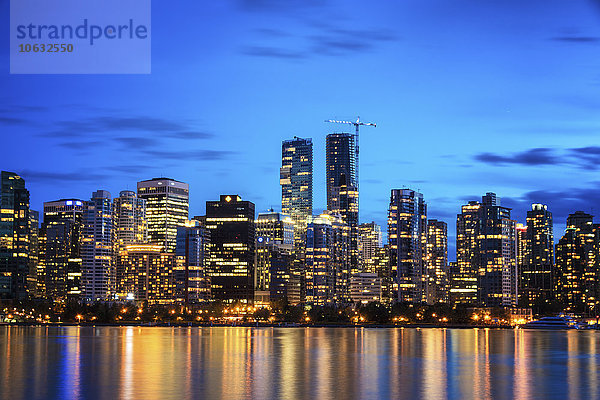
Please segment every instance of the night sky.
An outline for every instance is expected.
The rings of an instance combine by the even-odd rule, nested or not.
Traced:
[[[450,229],[450,259],[454,259],[455,220],[461,204],[494,190],[520,223],[532,202],[546,203],[555,216],[555,237],[561,237],[567,213],[580,209],[600,216],[600,184],[597,159],[600,154],[600,4],[590,0],[478,0],[328,1],[324,0],[154,1],[152,11],[152,75],[9,75],[8,44],[9,1],[0,0],[2,16],[0,23],[0,131],[2,135],[1,169],[20,173],[27,181],[33,209],[41,210],[43,202],[68,197],[87,199],[96,189],[108,189],[114,197],[123,189],[135,189],[137,180],[166,176],[190,183],[190,216],[204,214],[206,200],[216,200],[221,193],[236,193],[256,204],[257,212],[280,207],[279,168],[281,164],[281,141],[297,136],[314,138],[314,196],[315,214],[325,208],[325,134],[348,129],[323,123],[326,118],[361,118],[379,125],[361,130],[360,190],[361,222],[375,220],[385,228],[390,189],[406,187],[421,190],[428,204],[429,217],[447,221]]]

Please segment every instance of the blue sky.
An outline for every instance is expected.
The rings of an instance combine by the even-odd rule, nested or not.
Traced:
[[[135,188],[136,181],[165,175],[191,184],[191,216],[204,213],[205,201],[217,199],[221,193],[236,193],[256,203],[258,211],[280,207],[279,167],[281,141],[295,136],[312,137],[315,148],[314,212],[325,208],[324,135],[344,128],[324,124],[323,119],[360,117],[379,125],[361,130],[361,220],[385,224],[390,189],[404,186],[420,190],[428,203],[430,217],[447,221],[450,229],[450,259],[454,259],[455,219],[461,205],[494,190],[522,223],[531,202],[547,203],[555,218],[555,236],[561,236],[567,214],[578,209],[598,214],[600,193],[598,170],[600,118],[600,2],[589,0],[457,0],[351,1],[303,0],[253,0],[152,2],[152,73],[148,75],[8,75],[8,0],[0,0],[2,13],[0,67],[0,128],[3,146],[1,168],[22,173],[31,192],[32,207],[40,210],[43,202],[63,197],[88,198],[93,190],[107,189],[115,196],[121,190]]]

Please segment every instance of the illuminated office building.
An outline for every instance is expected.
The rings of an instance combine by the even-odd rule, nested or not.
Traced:
[[[137,194],[140,199],[146,200],[146,215],[148,227],[148,238],[149,242],[165,246],[166,252],[174,252],[176,244],[177,227],[185,225],[188,220],[189,198],[189,185],[169,178],[154,178],[154,179],[143,181],[137,183]]]
[[[388,217],[388,240],[390,247],[390,254],[392,270],[392,276],[396,279],[398,290],[397,296],[400,302],[423,303],[427,301],[427,271],[424,264],[426,253],[427,231],[427,206],[421,193],[408,189],[392,189]]]
[[[594,224],[592,215],[578,211],[569,215],[565,232],[556,246],[555,287],[557,299],[571,312],[597,315],[599,307],[599,272],[597,256],[600,244],[600,224]]]
[[[357,169],[358,162],[356,149],[355,136],[349,133],[333,133],[326,136],[326,175],[327,209],[332,214],[341,216],[348,226],[349,246],[349,267],[352,272],[358,272],[359,255],[358,242],[359,199]]]
[[[359,268],[364,272],[369,272],[364,269],[370,264],[370,260],[375,256],[378,251],[378,249],[382,247],[382,236],[381,227],[373,221],[369,223],[364,223],[359,225],[359,241],[358,245],[359,251]]]
[[[210,298],[210,281],[206,273],[209,256],[210,238],[210,233],[205,227],[201,227],[199,221],[191,220],[184,226],[177,227],[175,280],[176,286],[176,291],[175,296],[179,302],[186,304],[196,303],[209,300]]]
[[[353,274],[350,278],[349,288],[351,301],[355,303],[361,303],[366,304],[370,302],[382,302],[382,288],[381,279],[376,273],[370,273],[364,272],[362,273]]]
[[[254,298],[254,267],[255,233],[254,219],[255,215],[255,206],[252,202],[244,201],[237,195],[221,195],[219,201],[206,201],[206,226],[209,230],[211,238],[210,255],[208,266],[208,273],[211,280],[211,291],[214,299],[226,301],[233,301],[252,302]]]
[[[89,302],[113,299],[116,292],[116,269],[114,253],[114,242],[113,211],[110,192],[103,190],[99,190],[93,193],[89,201],[84,202],[82,221],[83,225],[82,232],[81,257],[82,261],[81,274],[82,298]]]
[[[280,172],[280,183],[282,191],[282,213],[290,216],[296,229],[296,242],[302,241],[302,234],[305,230],[307,219],[312,215],[313,205],[313,149],[312,140],[295,137],[294,139],[283,141],[282,146],[282,166]]]
[[[170,304],[175,302],[175,280],[174,276],[175,264],[175,254],[164,252],[163,246],[154,244],[135,244],[123,246],[120,251],[119,262],[123,263],[122,269],[124,270],[123,290],[127,293],[125,299],[142,303],[146,301],[149,305],[158,304]]]
[[[431,219],[427,221],[427,241],[426,264],[428,278],[427,297],[428,304],[443,303],[449,303],[449,293],[448,244],[447,224],[442,221]]]
[[[30,231],[29,192],[26,188],[24,179],[15,173],[4,171],[0,172],[0,217],[0,299],[25,299],[28,294],[28,283],[27,279],[30,267],[29,255],[31,250],[30,245]]]
[[[292,303],[299,303],[300,277],[295,275],[292,267],[294,243],[294,226],[292,220],[288,215],[271,211],[267,213],[260,213],[255,221],[256,235],[255,270],[255,301],[264,302],[285,298],[295,292],[296,297]]]
[[[462,207],[462,213],[457,215],[457,269],[453,278],[453,286],[451,290],[451,296],[454,302],[475,304],[486,307],[515,306],[517,299],[517,280],[515,227],[517,223],[510,219],[510,209],[500,206],[500,201],[494,193],[487,193],[482,199],[481,203],[472,201]]]
[[[349,277],[348,260],[349,256],[348,245],[347,225],[341,216],[324,213],[319,216],[310,218],[307,226],[306,245],[306,279],[306,302],[312,304],[341,303],[349,301]]]
[[[44,290],[41,295],[54,299],[79,299],[81,294],[82,259],[81,257],[82,227],[84,204],[80,199],[63,199],[44,203],[44,213],[42,226],[40,232],[40,254],[38,279],[43,281],[39,284]]]

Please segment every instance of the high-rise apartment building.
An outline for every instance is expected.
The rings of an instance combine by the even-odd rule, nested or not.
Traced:
[[[136,192],[130,191],[121,191],[118,197],[113,199],[113,204],[115,239],[116,245],[142,244],[148,242],[148,229],[146,215],[146,200],[137,196]]]
[[[29,192],[26,188],[24,179],[15,173],[4,171],[0,172],[0,285],[0,299],[25,299],[28,294],[28,283],[27,279],[30,267],[30,244],[30,229]]]
[[[442,303],[449,303],[449,297],[448,243],[447,224],[442,221],[431,219],[427,221],[427,238],[426,265],[428,278],[427,293],[427,301],[429,304]]]
[[[84,202],[78,199],[63,199],[44,203],[44,213],[42,226],[40,232],[40,256],[38,272],[38,279],[43,290],[40,295],[55,299],[79,299],[81,294],[81,286],[82,264],[81,251]]]
[[[189,185],[169,178],[154,178],[154,179],[143,181],[137,183],[137,194],[139,198],[146,200],[146,213],[148,228],[148,238],[149,242],[165,246],[166,252],[174,252],[176,244],[177,227],[185,225],[188,220],[189,200]]]
[[[369,223],[364,223],[359,225],[359,263],[360,269],[364,271],[366,267],[370,264],[370,260],[374,257],[382,246],[382,236],[381,227],[373,221]]]
[[[37,277],[39,265],[39,251],[40,247],[39,230],[39,211],[29,210],[29,271],[27,279],[28,283],[28,288],[30,297],[39,297],[38,277]]]
[[[307,228],[306,243],[306,303],[321,304],[349,301],[349,279],[348,260],[349,256],[346,223],[340,216],[324,213],[318,216],[310,218]]]
[[[388,214],[388,240],[390,247],[390,253],[392,272],[398,286],[398,298],[399,302],[423,303],[427,301],[427,284],[428,279],[425,264],[427,236],[427,207],[422,194],[410,189],[392,189]]]
[[[578,211],[567,217],[567,228],[556,246],[555,285],[556,296],[566,309],[571,312],[597,315],[600,304],[600,288],[598,252],[600,248],[600,224],[594,224],[592,215]]]
[[[519,281],[520,285],[519,296],[521,305],[527,307],[535,307],[551,301],[553,297],[554,246],[552,213],[547,210],[547,206],[542,204],[532,204],[532,209],[527,212],[527,222],[525,244],[525,251],[518,250],[517,254],[523,256],[519,270]],[[523,241],[518,240],[518,244]]]
[[[451,293],[456,303],[474,303],[487,307],[512,306],[516,305],[517,297],[516,244],[515,235],[516,222],[510,219],[510,209],[500,206],[500,201],[494,193],[487,193],[482,199],[481,203],[472,201],[462,207],[462,213],[457,215],[457,269],[453,278],[453,286]],[[476,299],[474,296],[476,288]]]
[[[359,199],[357,169],[357,156],[355,136],[349,133],[333,133],[326,136],[326,174],[327,208],[330,213],[341,216],[348,226],[349,246],[349,256],[350,270],[358,273],[359,255],[358,243]]]
[[[89,302],[113,299],[117,289],[115,260],[114,253],[114,241],[115,235],[112,203],[110,192],[103,190],[99,190],[92,193],[92,198],[84,203],[82,221],[83,225],[82,230],[81,259],[82,259],[81,274],[82,298]]]
[[[226,301],[233,301],[252,302],[254,298],[254,267],[255,233],[254,219],[255,215],[255,207],[254,203],[242,200],[238,195],[221,195],[219,201],[206,201],[206,226],[209,230],[211,238],[210,255],[208,266],[208,273],[211,280],[211,290],[213,298]]]

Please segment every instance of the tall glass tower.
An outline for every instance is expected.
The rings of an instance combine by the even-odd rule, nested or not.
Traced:
[[[358,227],[359,211],[359,198],[357,176],[357,157],[355,141],[355,136],[349,133],[333,133],[326,136],[326,169],[327,209],[333,214],[339,214],[348,226],[349,234],[349,268],[351,272],[358,272],[359,253],[358,244],[359,231]]]
[[[176,246],[177,226],[184,226],[188,220],[189,198],[189,185],[169,178],[154,178],[154,179],[143,181],[137,183],[137,193],[139,198],[146,200],[146,212],[148,224],[148,230],[149,242],[157,244],[163,245],[167,252],[174,252]]]
[[[29,222],[29,193],[25,186],[25,180],[15,173],[2,171],[1,175],[0,200],[0,277],[0,298],[7,299],[24,299],[27,295],[28,285],[27,278],[29,270]]]
[[[282,213],[290,216],[294,224],[296,237],[296,242],[302,241],[301,236],[306,228],[307,218],[312,216],[313,204],[313,149],[312,140],[295,137],[294,139],[283,141],[282,146],[282,166],[280,172],[280,183],[282,191]]]

